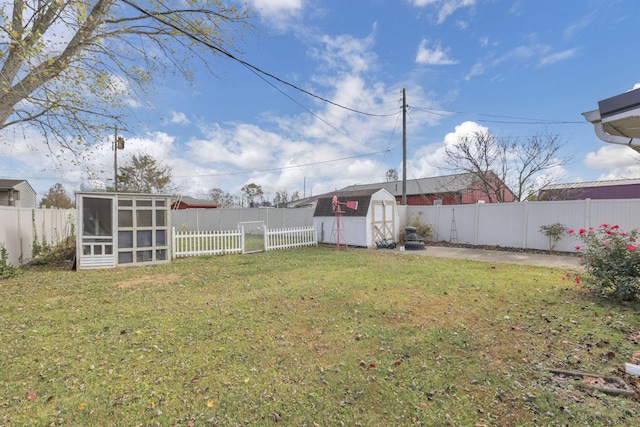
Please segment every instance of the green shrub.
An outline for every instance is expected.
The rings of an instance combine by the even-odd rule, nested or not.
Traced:
[[[576,246],[576,250],[582,254],[581,263],[585,268],[587,274],[584,278],[584,283],[588,285],[592,291],[602,295],[609,296],[617,300],[627,301],[635,299],[640,295],[640,248],[636,241],[638,234],[638,230],[633,230],[627,233],[622,230],[616,225],[603,224],[596,229],[567,230],[569,234],[578,237],[584,246]],[[576,282],[580,283],[580,278],[576,278]]]
[[[553,224],[540,226],[540,232],[549,238],[549,249],[552,253],[554,251],[557,244],[561,238],[567,230],[567,228],[565,225],[558,223]]]
[[[13,277],[19,274],[19,270],[11,264],[8,260],[8,253],[4,245],[0,245],[0,279],[4,279],[8,278]]]

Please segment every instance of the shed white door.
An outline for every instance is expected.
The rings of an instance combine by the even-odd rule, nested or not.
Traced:
[[[81,236],[79,246],[77,251],[78,263],[79,268],[102,268],[115,267],[116,263],[116,252],[114,249],[114,236],[115,224],[114,220],[115,214],[113,197],[86,196],[82,196],[80,202],[80,216],[81,220],[80,229]]]
[[[374,240],[379,241],[385,239],[392,241],[395,240],[394,232],[395,228],[395,204],[393,201],[377,200],[372,200],[371,204],[372,210],[372,219],[371,224],[372,224]]]

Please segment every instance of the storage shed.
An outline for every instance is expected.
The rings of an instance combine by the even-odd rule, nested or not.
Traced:
[[[170,196],[146,194],[87,192],[80,192],[76,194],[77,218],[76,270],[87,269],[110,268],[120,266],[165,263],[171,261],[170,210]]]
[[[349,246],[370,247],[376,247],[376,242],[385,239],[398,242],[399,228],[398,212],[395,197],[385,189],[376,189],[337,191],[326,194],[318,198],[313,218],[315,227],[318,233],[319,242],[331,244],[345,244]],[[341,211],[340,222],[333,201],[334,195],[337,199]]]

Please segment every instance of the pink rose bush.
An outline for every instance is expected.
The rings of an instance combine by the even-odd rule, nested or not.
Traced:
[[[581,263],[584,267],[586,273],[582,280],[594,292],[620,300],[632,300],[640,297],[640,253],[639,246],[635,243],[639,232],[635,230],[627,232],[622,231],[618,225],[602,224],[596,229],[567,230],[569,234],[580,239],[582,245],[578,245],[574,248],[581,253]],[[577,279],[575,283],[581,283]]]

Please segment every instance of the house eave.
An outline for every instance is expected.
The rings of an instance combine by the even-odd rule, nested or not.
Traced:
[[[582,114],[586,120],[593,124],[596,136],[603,141],[609,143],[628,146],[636,151],[640,152],[640,134],[636,134],[637,130],[632,126],[629,125],[634,118],[640,122],[640,107],[633,110],[629,110],[602,118],[600,110],[594,110],[586,112]]]

